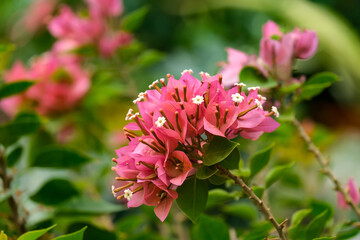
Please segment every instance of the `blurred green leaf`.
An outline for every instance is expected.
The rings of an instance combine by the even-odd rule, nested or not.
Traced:
[[[282,93],[290,93],[294,92],[294,91],[302,86],[301,83],[296,82],[294,83],[293,83],[287,86],[282,86],[279,91]]]
[[[205,208],[208,196],[208,189],[206,181],[196,179],[195,177],[191,177],[185,181],[182,185],[177,188],[178,196],[176,201],[179,207],[190,220],[195,223]]]
[[[201,215],[199,221],[194,227],[192,233],[194,239],[199,240],[228,240],[230,239],[229,232],[229,228],[225,222],[220,218],[210,217],[205,215]]]
[[[255,68],[250,66],[245,66],[241,71],[239,75],[239,81],[245,83],[247,87],[254,87],[258,86],[262,88],[271,88],[276,87],[278,83],[275,80],[271,79],[267,79],[263,76],[261,72]]]
[[[78,167],[90,161],[90,158],[87,157],[74,150],[58,146],[48,146],[37,153],[32,163],[32,166],[41,167],[64,168],[69,168]]]
[[[22,154],[23,148],[20,146],[16,148],[12,151],[11,151],[7,157],[7,166],[9,167],[13,167],[17,163],[20,158]]]
[[[358,226],[350,224],[344,224],[337,233],[336,235],[336,239],[341,240],[350,239],[355,236],[359,234],[360,230],[360,228]]]
[[[58,205],[56,210],[58,214],[91,214],[95,215],[102,214],[100,215],[105,214],[117,212],[123,210],[123,206],[116,204],[111,203],[104,200],[94,200],[87,197],[81,197],[79,198],[74,198],[67,201],[60,205]]]
[[[300,225],[304,218],[308,216],[311,213],[312,209],[303,209],[296,212],[292,215],[291,224],[288,230],[289,236],[290,237],[293,239],[299,238],[300,240],[300,235],[304,234],[305,228]]]
[[[329,220],[329,218],[328,213],[327,215],[328,210],[326,210],[320,214],[313,219],[306,228],[306,232],[305,233],[306,239],[312,239],[320,236],[323,231],[327,221]]]
[[[214,166],[206,166],[204,165],[202,166],[198,169],[196,173],[196,177],[199,179],[206,179],[214,175],[219,170]]]
[[[32,200],[47,205],[56,205],[61,203],[79,194],[78,190],[76,189],[72,183],[65,179],[51,179],[51,180],[47,182],[34,194],[31,197]]]
[[[221,185],[225,183],[227,179],[224,177],[217,174],[216,174],[212,176],[207,180],[209,180],[211,184],[216,185]]]
[[[8,240],[8,238],[6,234],[5,235],[4,231],[1,231],[0,236],[0,240]]]
[[[266,238],[269,234],[270,230],[274,229],[273,228],[273,225],[269,222],[259,222],[261,223],[256,223],[252,226],[250,231],[249,234],[245,235],[243,239],[244,240],[255,240],[266,239]]]
[[[210,143],[209,147],[204,155],[203,161],[204,165],[209,166],[213,165],[222,161],[232,153],[232,152],[239,144],[231,141],[226,138],[221,137],[217,136],[214,136]]]
[[[149,49],[151,50],[146,50],[141,53],[136,62],[136,65],[139,67],[145,67],[155,63],[159,61],[163,58],[164,54],[158,51]]]
[[[239,165],[240,157],[240,153],[237,147],[236,147],[221,163],[220,161],[220,165],[225,168],[230,169],[238,169]]]
[[[337,75],[333,73],[327,72],[322,72],[324,73],[319,73],[315,75],[308,80],[303,84],[302,89],[300,96],[299,95],[300,100],[309,99],[319,94],[326,88],[332,85],[333,83],[338,81],[339,79]]]
[[[6,145],[4,146],[8,146],[12,144],[17,141],[20,137],[36,132],[39,128],[41,124],[41,120],[40,119],[37,115],[30,113],[19,113],[14,120],[4,125],[0,125],[0,143]]]
[[[206,208],[212,208],[212,207],[220,205],[224,203],[237,197],[238,196],[237,192],[230,193],[222,189],[213,189],[209,191],[208,199],[207,201]]]
[[[332,240],[336,238],[334,237],[321,237],[317,238],[312,239],[314,240]]]
[[[149,11],[149,7],[145,6],[135,11],[128,14],[124,17],[122,21],[121,28],[123,30],[132,32],[133,31],[140,27],[146,16]]]
[[[0,47],[0,72],[1,72],[6,68],[11,57],[12,52],[15,50],[15,45],[11,44],[1,44]]]
[[[81,229],[80,230],[73,233],[57,237],[52,240],[83,240],[84,231],[85,231],[87,227],[85,227]]]
[[[81,228],[87,227],[86,231],[84,233],[84,239],[89,240],[117,240],[117,238],[114,232],[111,232],[107,230],[100,228],[99,227],[87,222],[79,222],[71,224],[67,231],[69,232],[73,232],[76,231]]]
[[[267,189],[268,188],[274,183],[283,177],[285,173],[291,169],[294,164],[295,163],[288,163],[290,164],[280,165],[282,166],[277,166],[271,169],[266,176],[265,180],[266,184],[265,184]]]
[[[2,99],[13,95],[18,94],[25,91],[35,83],[32,81],[15,81],[17,82],[7,83],[0,85],[0,99]]]
[[[256,196],[260,198],[261,199],[263,195],[265,188],[260,186],[253,186],[251,187]]]
[[[251,177],[253,177],[258,173],[264,168],[265,168],[268,163],[269,163],[270,159],[271,152],[273,148],[276,145],[273,143],[268,146],[254,155],[250,160],[250,165]]]
[[[225,214],[237,217],[237,218],[242,219],[248,221],[252,221],[256,219],[258,215],[257,211],[252,204],[248,203],[241,202],[238,202],[234,203],[223,206],[222,210]]]
[[[57,225],[54,225],[45,229],[38,230],[32,231],[27,232],[19,237],[18,240],[35,240],[39,238],[47,232],[56,226]]]

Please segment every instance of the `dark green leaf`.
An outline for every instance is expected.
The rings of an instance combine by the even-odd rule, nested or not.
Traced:
[[[299,97],[300,99],[301,100],[306,99],[310,99],[315,96],[319,94],[326,88],[332,85],[333,83],[339,81],[338,76],[333,73],[327,72],[322,72],[324,73],[319,73],[315,75],[305,82],[302,87],[302,91]]]
[[[266,222],[254,223],[250,230],[249,234],[245,235],[243,239],[244,240],[262,240],[267,238],[269,234],[269,232],[273,229],[273,225],[269,222],[268,221]]]
[[[208,189],[206,181],[196,179],[195,177],[191,177],[185,181],[182,185],[177,188],[177,191],[179,195],[176,201],[179,207],[191,221],[195,223],[202,212],[205,208],[208,196]]]
[[[314,240],[332,240],[336,238],[334,237],[321,237],[317,238],[312,239]]]
[[[210,183],[214,185],[221,185],[225,183],[227,179],[227,178],[224,177],[220,175],[216,174],[212,176],[209,179]]]
[[[0,126],[0,143],[5,145],[6,146],[10,145],[17,141],[20,137],[36,132],[39,128],[41,124],[41,120],[40,119],[37,115],[29,113],[19,113],[13,121],[4,125]]]
[[[221,137],[217,136],[214,136],[204,156],[203,161],[204,165],[210,166],[220,162],[222,161],[229,156],[232,152],[239,144],[231,141],[226,138]]]
[[[213,189],[209,191],[209,193],[208,198],[206,206],[207,208],[211,208],[215,206],[217,206],[235,198],[238,196],[237,192],[230,193],[222,189]]]
[[[62,204],[57,206],[57,213],[60,214],[93,214],[91,215],[105,214],[117,212],[123,210],[123,206],[116,204],[111,203],[104,200],[93,200],[89,198],[83,197],[79,198],[76,198],[72,199]]]
[[[240,157],[240,153],[238,149],[239,148],[235,148],[230,154],[230,155],[225,158],[220,164],[223,167],[229,169],[238,169],[239,165]]]
[[[27,232],[19,237],[18,240],[35,240],[39,238],[47,232],[56,226],[57,225],[54,225],[48,228],[39,230],[31,231]]]
[[[133,31],[140,27],[146,16],[149,11],[149,8],[146,6],[143,7],[137,10],[126,15],[122,21],[121,28],[122,29],[128,31]]]
[[[67,168],[78,167],[90,161],[90,158],[87,157],[74,150],[62,147],[56,146],[48,146],[38,153],[35,157],[32,163],[32,166],[43,167],[63,168]]]
[[[63,179],[52,179],[44,184],[38,191],[38,192],[31,196],[31,200],[42,203],[46,205],[56,205],[61,203],[69,199],[74,196],[78,195],[78,190],[74,187],[72,183],[67,180]]]
[[[245,66],[241,71],[239,75],[239,80],[247,85],[247,87],[254,87],[258,86],[262,88],[272,88],[278,85],[278,84],[275,80],[271,79],[267,79],[263,76],[261,72],[255,68],[250,66]]]
[[[11,152],[7,157],[7,165],[8,167],[12,167],[17,163],[21,156],[23,150],[21,146],[20,146],[16,148],[12,151]]]
[[[354,224],[353,226],[350,222],[350,224],[346,224],[340,228],[339,232],[335,235],[337,236],[336,239],[341,240],[350,239],[355,236],[359,234],[360,230],[359,227]]]
[[[259,152],[254,155],[250,160],[250,163],[251,177],[255,176],[258,173],[269,163],[271,151],[275,145],[274,143],[272,144],[271,144]]]
[[[214,175],[218,170],[215,166],[206,166],[204,165],[202,166],[198,169],[196,173],[196,177],[199,179],[206,179]]]
[[[52,240],[83,240],[84,231],[85,231],[87,227],[85,227],[80,230],[73,233],[57,237]]]
[[[301,210],[300,210],[294,213],[292,216],[291,222],[291,226],[296,226],[301,223],[302,220],[311,213],[312,209],[303,209]]]
[[[70,226],[67,230],[68,232],[72,232],[76,231],[81,228],[87,227],[86,231],[84,233],[84,239],[89,240],[116,240],[117,238],[114,232],[111,232],[94,225],[88,222],[78,222],[71,225]]]
[[[261,199],[263,195],[265,188],[260,186],[253,186],[251,187],[256,196],[260,198]]]
[[[193,236],[193,239],[200,240],[229,240],[230,238],[229,233],[229,229],[227,225],[221,218],[217,218],[211,217],[205,215],[201,215],[198,224],[194,225],[194,227],[192,232]]]
[[[268,188],[274,183],[278,180],[282,178],[286,172],[290,170],[294,164],[295,163],[289,163],[289,164],[278,166],[275,167],[270,170],[266,176],[265,180],[266,184],[266,188]]]
[[[243,203],[237,202],[232,204],[226,205],[222,208],[222,211],[228,215],[234,216],[240,219],[242,219],[248,221],[252,221],[256,219],[258,215],[258,213],[254,206],[252,204],[248,203]]]
[[[16,81],[18,82],[6,83],[0,86],[0,99],[8,97],[13,95],[18,94],[24,91],[25,91],[35,83],[32,81]]]
[[[328,213],[327,215],[328,210],[326,210],[320,214],[313,219],[309,224],[306,229],[305,236],[306,234],[306,239],[312,239],[320,236],[324,229],[325,225],[329,218]]]

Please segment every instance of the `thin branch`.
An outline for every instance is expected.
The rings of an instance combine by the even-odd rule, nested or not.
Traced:
[[[297,129],[302,139],[307,143],[309,151],[312,152],[320,165],[322,169],[322,173],[323,173],[328,176],[328,178],[332,181],[335,186],[335,190],[340,192],[343,195],[346,202],[353,210],[356,214],[359,219],[360,219],[360,210],[357,206],[352,200],[348,192],[343,188],[334,174],[329,167],[329,160],[323,156],[319,149],[316,147],[308,135],[305,131],[301,124],[297,119],[293,119],[293,123]]]
[[[20,216],[18,211],[19,207],[15,199],[12,194],[11,194],[9,198],[8,197],[8,202],[11,212],[11,218],[19,232],[19,234],[22,234],[26,232],[25,223],[25,222]],[[3,155],[3,153],[0,149],[0,178],[2,179],[4,192],[10,191],[10,187],[11,181],[8,175],[7,174],[6,161]]]
[[[243,180],[242,178],[237,176],[233,174],[227,169],[224,168],[217,164],[217,168],[224,174],[233,180],[237,185],[241,186],[243,190],[249,197],[260,211],[261,211],[274,227],[276,230],[278,234],[280,239],[284,240],[288,240],[284,230],[286,220],[283,222],[279,224],[274,217],[271,212],[269,207],[261,200]]]

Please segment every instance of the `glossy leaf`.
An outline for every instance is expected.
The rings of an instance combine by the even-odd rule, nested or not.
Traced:
[[[67,180],[63,179],[51,179],[51,180],[47,182],[34,194],[31,197],[32,200],[47,205],[56,205],[65,201],[69,199],[74,196],[78,195],[78,191],[74,186],[72,183]]]
[[[227,179],[228,178],[226,178],[221,175],[217,173],[218,174],[216,174],[212,176],[207,180],[209,180],[211,184],[216,185],[221,185],[225,183]]]
[[[221,162],[220,161],[220,165],[225,168],[230,169],[238,169],[239,164],[240,160],[240,153],[237,147]]]
[[[56,226],[57,225],[54,225],[45,229],[31,231],[27,232],[19,237],[18,240],[35,240],[39,238],[47,232]]]
[[[199,221],[194,227],[192,232],[193,236],[193,239],[202,240],[228,240],[230,239],[229,232],[229,228],[225,222],[220,218],[217,218],[204,215],[201,215]]]
[[[227,158],[232,152],[239,144],[235,142],[233,142],[225,138],[217,136],[214,136],[205,154],[204,155],[203,161],[204,165],[210,166],[220,162]]]
[[[128,14],[123,18],[122,22],[121,29],[128,31],[133,31],[140,27],[146,16],[149,11],[149,8],[146,6]]]
[[[204,166],[204,165],[202,166],[198,169],[196,173],[196,177],[199,179],[205,179],[209,178],[215,174],[219,170],[214,166]]]
[[[270,159],[271,152],[275,144],[271,144],[259,152],[254,155],[250,160],[250,165],[251,177],[255,176],[258,173],[264,168],[265,168],[268,163],[269,163]]]
[[[17,163],[20,158],[22,154],[23,149],[22,148],[21,146],[20,146],[16,148],[12,151],[11,151],[7,157],[7,166],[9,167],[13,167]]]
[[[17,82],[7,83],[0,85],[0,99],[2,99],[13,95],[18,94],[25,91],[35,83],[32,81],[15,81]]]
[[[271,79],[267,79],[263,76],[261,72],[255,68],[250,66],[245,66],[241,71],[239,75],[239,81],[244,83],[249,87],[254,87],[258,86],[262,88],[272,88],[278,85],[278,84],[275,80]]]
[[[80,230],[73,233],[57,237],[52,240],[83,240],[84,231],[85,231],[87,227],[85,227],[81,229]]]
[[[38,152],[33,161],[31,166],[42,167],[63,168],[67,168],[78,167],[90,161],[90,158],[87,157],[76,151],[71,149],[58,146],[49,146]]]
[[[360,228],[355,224],[349,223],[342,226],[341,227],[339,231],[338,231],[336,235],[336,239],[340,240],[351,239],[355,236],[359,234],[360,230]]]
[[[302,87],[302,91],[299,97],[300,99],[301,100],[306,99],[310,99],[315,96],[319,94],[326,88],[330,86],[335,82],[339,80],[338,76],[333,73],[327,72],[322,72],[324,73],[319,73],[315,75],[309,79],[304,83]]]
[[[194,177],[191,177],[185,181],[182,185],[177,188],[177,191],[179,195],[176,201],[179,207],[190,220],[195,223],[205,208],[208,196],[208,190],[207,183],[203,180],[199,180]]]
[[[291,220],[291,224],[288,230],[289,236],[289,237],[294,238],[294,239],[299,238],[300,235],[303,236],[306,228],[300,225],[304,218],[308,216],[312,211],[312,209],[301,209],[293,214]]]
[[[295,163],[289,163],[289,164],[277,166],[271,169],[266,176],[265,181],[266,188],[268,188],[274,183],[283,177],[285,173],[291,169],[294,164]]]

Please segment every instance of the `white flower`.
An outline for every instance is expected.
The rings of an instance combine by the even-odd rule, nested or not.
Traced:
[[[190,73],[189,74],[193,73],[192,69],[186,69],[182,71],[181,74],[182,75],[186,73]]]
[[[116,196],[116,192],[113,190],[115,190],[115,186],[113,184],[112,187],[112,193],[115,198]]]
[[[263,108],[261,102],[257,99],[255,99],[255,103],[257,106],[257,108],[263,110]]]
[[[259,91],[260,87],[256,86],[257,87],[249,87],[248,89],[249,91],[253,91],[258,89]]]
[[[203,103],[204,101],[204,97],[200,95],[196,95],[193,99],[192,97],[192,100],[194,104],[199,105]]]
[[[163,127],[163,126],[166,122],[166,121],[165,117],[159,117],[155,123],[157,127]]]
[[[235,103],[239,103],[243,102],[244,98],[244,97],[240,95],[242,94],[237,93],[235,94],[233,94],[231,95],[232,99]]]
[[[239,82],[241,83],[234,83],[234,86],[239,86],[243,87],[247,85],[246,84]]]
[[[262,100],[265,101],[267,100],[267,98],[259,94],[258,93],[258,97],[261,102]]]
[[[125,189],[124,192],[124,198],[125,198],[129,201],[130,201],[133,195],[133,192],[129,189]]]
[[[277,107],[273,106],[272,105],[272,109],[271,107],[272,112],[276,115],[274,116],[279,117],[280,114],[279,113]]]

